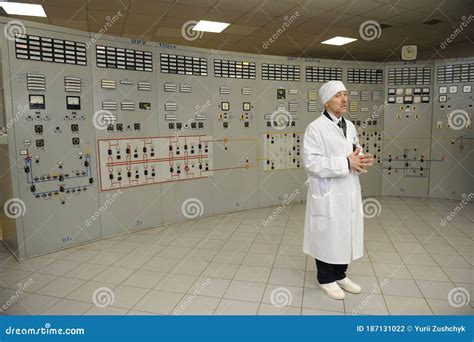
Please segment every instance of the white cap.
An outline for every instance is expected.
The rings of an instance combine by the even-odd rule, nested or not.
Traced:
[[[321,100],[323,104],[325,104],[335,95],[339,92],[345,90],[347,90],[344,84],[340,81],[328,81],[322,85],[319,91],[319,95]]]

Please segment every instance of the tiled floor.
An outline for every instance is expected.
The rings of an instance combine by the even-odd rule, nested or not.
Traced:
[[[348,294],[343,302],[328,298],[316,285],[314,260],[302,253],[304,204],[289,205],[265,228],[262,221],[277,208],[263,208],[199,219],[107,239],[35,258],[19,263],[1,246],[0,253],[0,292],[1,314],[117,314],[197,314],[212,315],[247,314],[322,315],[381,314],[474,315],[473,303],[467,298],[473,293],[473,257],[474,209],[472,205],[463,207],[444,228],[440,223],[460,202],[447,200],[378,197],[382,209],[378,217],[365,220],[365,256],[349,265],[349,276],[363,286],[363,294]],[[460,288],[458,293],[451,292],[455,288]]]

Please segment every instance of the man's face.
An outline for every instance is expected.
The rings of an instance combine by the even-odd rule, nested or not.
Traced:
[[[347,106],[348,96],[347,91],[344,90],[339,92],[330,99],[326,104],[326,106],[327,110],[334,114],[338,115],[343,113],[347,111]]]

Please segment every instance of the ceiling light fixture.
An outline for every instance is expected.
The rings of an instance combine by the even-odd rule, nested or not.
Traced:
[[[42,6],[37,4],[20,3],[10,2],[0,2],[0,6],[4,9],[6,13],[10,15],[33,16],[42,17],[46,17],[46,14]]]
[[[231,24],[229,23],[218,22],[212,21],[201,20],[194,26],[193,30],[196,31],[211,32],[216,33],[220,33]]]
[[[322,42],[321,44],[334,45],[341,46],[352,42],[357,40],[357,39],[339,36],[337,36],[335,37]]]

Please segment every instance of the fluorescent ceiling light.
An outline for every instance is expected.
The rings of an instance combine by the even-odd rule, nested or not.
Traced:
[[[330,39],[322,42],[321,44],[335,45],[339,46],[347,44],[357,40],[357,39],[339,36],[337,36],[335,37]]]
[[[222,32],[222,31],[230,25],[230,23],[226,23],[211,21],[201,20],[194,26],[193,30],[196,31],[200,31],[218,33]]]
[[[7,14],[12,15],[33,16],[42,17],[46,17],[46,14],[43,9],[42,5],[24,3],[6,2],[0,2],[0,6],[4,9]]]

